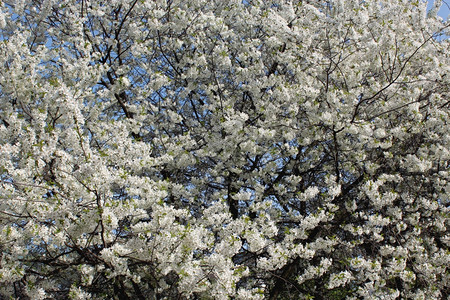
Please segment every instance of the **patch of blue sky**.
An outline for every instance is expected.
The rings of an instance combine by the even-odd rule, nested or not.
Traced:
[[[443,0],[442,3],[442,4],[438,12],[438,16],[440,16],[444,21],[448,21],[448,19],[450,12],[450,0]],[[431,8],[432,10],[435,0],[429,0],[427,6],[429,11]]]

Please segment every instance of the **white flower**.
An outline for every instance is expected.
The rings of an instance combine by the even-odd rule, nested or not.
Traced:
[[[2,29],[6,26],[5,13],[4,15],[3,11],[0,10],[0,29]]]
[[[69,295],[70,299],[77,300],[87,300],[92,299],[90,294],[88,292],[84,291],[79,287],[75,287],[73,284],[72,287],[70,289]]]
[[[328,283],[327,286],[328,289],[333,289],[337,287],[346,285],[353,277],[350,272],[346,271],[342,271],[342,272],[335,274],[333,274],[331,275]]]

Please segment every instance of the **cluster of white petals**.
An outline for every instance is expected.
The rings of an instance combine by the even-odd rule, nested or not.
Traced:
[[[437,16],[441,0],[428,13],[425,1],[388,0],[384,1],[333,0],[325,1],[261,0],[113,0],[109,1],[13,0],[0,2],[0,299],[446,299],[450,296],[449,207],[450,181],[450,57],[449,22]]]

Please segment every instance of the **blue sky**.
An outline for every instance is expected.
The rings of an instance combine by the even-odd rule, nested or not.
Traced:
[[[446,21],[450,13],[450,0],[443,0],[442,3],[442,5],[440,11],[439,10],[438,15],[442,17]],[[428,8],[430,8],[433,6],[434,0],[429,0],[428,3]]]

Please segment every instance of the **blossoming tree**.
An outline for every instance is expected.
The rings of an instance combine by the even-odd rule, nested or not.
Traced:
[[[312,1],[132,0],[12,0],[0,2],[0,296],[30,299],[446,299],[450,293],[449,210],[450,177],[449,58],[448,22],[426,11],[426,3],[416,0],[363,1],[347,0]]]

